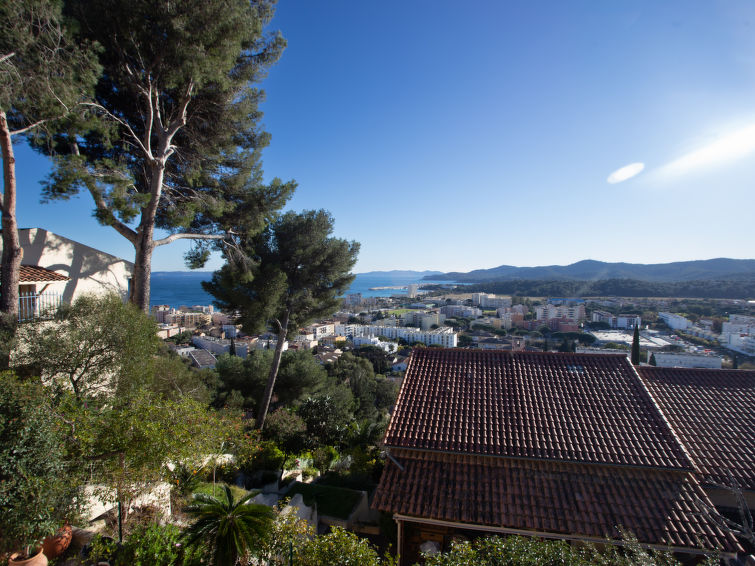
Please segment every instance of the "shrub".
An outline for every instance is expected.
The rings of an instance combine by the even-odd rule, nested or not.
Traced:
[[[49,394],[41,386],[21,381],[10,372],[0,373],[0,510],[0,555],[7,551],[30,550],[38,545],[43,538],[54,533],[59,526],[76,511],[75,503],[78,483],[74,472],[69,465],[64,448],[66,444],[64,432],[60,428],[49,401]]]
[[[338,527],[334,527],[331,533],[324,535],[318,536],[306,542],[298,563],[302,566],[330,566],[336,564],[343,566],[379,566],[383,563],[377,551],[368,541]]]

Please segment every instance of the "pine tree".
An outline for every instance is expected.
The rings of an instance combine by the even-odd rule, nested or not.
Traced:
[[[93,197],[97,220],[114,229],[134,246],[135,256],[130,300],[145,311],[149,309],[151,261],[154,248],[181,239],[190,239],[197,243],[186,258],[191,267],[202,266],[213,246],[241,246],[236,235],[257,233],[286,201],[295,185],[274,180],[270,185],[263,184],[259,153],[270,138],[259,126],[262,91],[254,86],[279,57],[286,42],[278,34],[266,35],[263,29],[273,16],[273,0],[185,0],[181,2],[158,2],[146,0],[66,0],[66,10],[80,21],[79,40],[95,41],[103,47],[99,55],[104,72],[96,88],[96,98],[87,106],[98,119],[85,123],[71,122],[67,130],[39,141],[42,150],[56,154],[56,167],[44,191],[47,198],[68,198],[84,188]],[[167,230],[168,235],[160,238],[157,229]]]
[[[290,333],[314,320],[333,314],[340,302],[339,297],[348,287],[355,277],[350,272],[356,261],[360,244],[332,237],[333,219],[325,210],[297,213],[289,212],[282,216],[255,238],[249,241],[247,251],[254,263],[230,261],[214,274],[211,281],[203,283],[204,289],[214,296],[218,305],[226,310],[239,312],[242,325],[247,332],[262,332],[269,323],[276,330],[277,342],[272,365],[256,419],[256,428],[263,429],[273,391],[285,340]]]
[[[59,3],[49,0],[4,0],[0,5],[0,148],[2,152],[3,178],[3,190],[0,194],[0,207],[2,211],[2,262],[0,266],[0,311],[14,319],[18,317],[20,269],[22,254],[16,217],[16,187],[14,139],[52,133],[61,126],[61,120],[73,111],[78,109],[97,79],[99,72],[94,53],[86,44],[76,45],[72,42]]]

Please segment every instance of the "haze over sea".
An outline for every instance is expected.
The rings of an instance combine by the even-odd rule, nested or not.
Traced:
[[[213,303],[213,297],[202,289],[201,282],[210,280],[213,272],[205,271],[177,272],[153,272],[151,279],[151,305],[167,305],[177,308],[183,305],[187,306],[198,305],[209,305]],[[373,297],[398,295],[407,293],[405,289],[388,289],[370,290],[371,288],[404,286],[414,283],[433,283],[422,279],[424,275],[441,272],[426,272],[396,271],[394,272],[376,272],[357,274],[355,279],[347,293],[361,293],[363,297]],[[441,283],[449,283],[447,280]]]

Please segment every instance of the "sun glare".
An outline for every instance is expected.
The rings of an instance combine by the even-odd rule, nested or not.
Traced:
[[[674,176],[682,175],[694,170],[716,165],[741,158],[755,151],[755,123],[747,127],[719,138],[710,144],[687,154],[663,166],[660,170],[663,175]]]

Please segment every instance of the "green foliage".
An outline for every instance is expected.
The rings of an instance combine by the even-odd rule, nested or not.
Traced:
[[[307,433],[313,442],[319,445],[337,445],[343,440],[353,416],[345,399],[332,396],[327,395],[319,395],[306,399],[299,408],[298,413],[306,425]]]
[[[642,548],[634,537],[625,534],[623,547],[608,546],[602,552],[591,546],[573,547],[568,542],[560,540],[546,540],[514,536],[504,538],[495,536],[477,539],[470,543],[466,541],[454,543],[449,552],[425,557],[425,566],[487,566],[491,564],[505,564],[515,566],[682,566],[670,553],[656,552]],[[711,566],[717,562],[715,558],[707,559],[705,564]]]
[[[300,213],[288,212],[277,219],[257,237],[250,240],[248,251],[254,263],[228,263],[202,286],[215,297],[220,307],[230,311],[237,310],[241,312],[240,320],[248,332],[263,332],[269,321],[288,319],[287,329],[292,332],[314,320],[331,314],[340,303],[339,297],[348,287],[355,277],[349,273],[356,260],[360,244],[331,237],[334,219],[325,210]]]
[[[247,464],[242,463],[242,468],[257,470],[281,470],[287,456],[271,441],[263,441],[260,445],[259,450]]]
[[[80,484],[65,452],[65,436],[53,411],[48,394],[41,386],[22,382],[10,372],[0,373],[0,510],[0,553],[34,547],[46,536],[53,534],[62,523],[76,511],[75,498]]]
[[[93,482],[103,487],[97,493],[107,500],[126,500],[139,494],[149,485],[170,478],[164,461],[190,461],[199,453],[211,452],[220,446],[225,434],[225,422],[216,414],[198,402],[187,397],[172,400],[161,397],[147,390],[140,390],[127,395],[112,398],[100,404],[92,401],[82,404],[71,398],[65,398],[60,408],[74,433],[73,444],[80,459],[94,464],[90,470]]]
[[[160,525],[156,523],[151,523],[147,525],[141,525],[131,532],[120,547],[110,539],[106,539],[98,535],[93,539],[90,549],[90,559],[84,564],[93,565],[102,560],[107,560],[114,566],[199,566],[201,555],[194,549],[185,547],[181,543],[181,531],[176,525]]]
[[[323,474],[327,472],[338,457],[339,455],[335,447],[325,445],[323,446],[319,446],[312,451],[312,460],[314,467],[318,469]]]
[[[215,566],[226,566],[234,564],[241,557],[258,553],[263,547],[263,542],[270,532],[273,520],[273,510],[263,505],[248,503],[255,494],[251,493],[239,500],[235,500],[230,488],[224,486],[222,495],[218,497],[202,494],[195,494],[193,504],[186,508],[186,512],[195,520],[186,530],[185,539],[188,547],[201,547]]]
[[[199,482],[192,491],[192,494],[202,494],[217,497],[222,495],[226,488],[230,489],[233,497],[237,500],[239,500],[249,495],[248,491],[240,487],[223,482],[217,482],[213,484],[212,482]]]
[[[331,566],[335,564],[342,566],[379,566],[382,562],[377,551],[368,541],[338,527],[334,527],[330,533],[313,538],[306,543],[304,551],[301,555],[300,566]]]
[[[295,513],[283,513],[278,509],[272,524],[269,536],[263,541],[263,545],[259,554],[269,566],[288,566],[292,563],[297,565],[301,563],[308,541],[316,535],[314,528],[306,521],[298,518]]]
[[[639,365],[640,361],[640,342],[639,327],[635,325],[634,329],[632,346],[631,349],[631,363],[634,365]]]
[[[214,405],[220,407],[231,404],[233,392],[237,392],[241,399],[240,408],[256,409],[263,394],[273,360],[273,352],[269,350],[254,350],[244,359],[235,356],[223,355],[218,357],[215,369],[219,379]],[[325,387],[326,372],[309,351],[291,351],[282,352],[278,374],[274,390],[277,400],[277,405],[289,406],[298,404],[301,400]]]
[[[154,320],[131,305],[125,304],[117,294],[109,294],[104,296],[86,295],[79,298],[71,305],[62,305],[53,322],[43,321],[23,325],[19,329],[19,339],[23,346],[15,360],[15,364],[33,367],[36,374],[51,382],[58,392],[70,388],[79,399],[127,394],[134,389],[149,383],[154,372],[154,361],[160,345]]]
[[[297,454],[305,450],[309,445],[306,433],[306,425],[303,419],[295,413],[285,408],[280,408],[274,412],[268,417],[265,428],[263,432],[264,437],[273,441],[281,450],[287,456]]]
[[[371,345],[364,345],[352,351],[353,355],[367,359],[371,363],[375,374],[384,374],[390,370],[391,368],[392,355],[387,353],[383,348]]]

